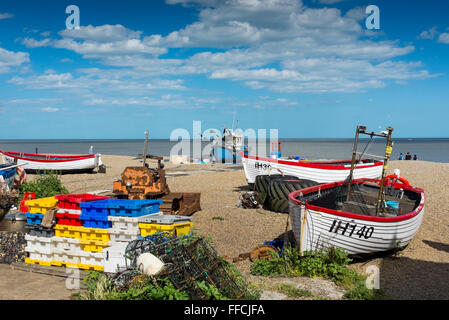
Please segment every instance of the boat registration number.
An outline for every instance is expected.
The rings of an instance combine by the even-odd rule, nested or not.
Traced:
[[[271,165],[264,163],[255,162],[255,168],[258,169],[269,169],[267,168],[271,167]]]
[[[372,236],[374,231],[374,227],[360,226],[356,224],[349,223],[345,223],[341,221],[337,220],[334,220],[328,232],[332,232],[338,234],[345,235],[351,237],[355,237],[368,239]]]

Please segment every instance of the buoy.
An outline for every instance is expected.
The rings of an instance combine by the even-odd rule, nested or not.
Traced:
[[[410,184],[408,180],[403,177],[393,174],[385,177],[386,181],[400,181],[404,184],[408,186],[410,186]]]
[[[147,275],[151,275],[150,276],[158,274],[162,269],[164,267],[164,263],[158,258],[152,254],[150,253],[144,253],[140,255],[139,256],[137,260],[137,268],[142,272]]]

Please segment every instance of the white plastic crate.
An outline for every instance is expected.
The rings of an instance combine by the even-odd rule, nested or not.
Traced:
[[[103,254],[102,253],[90,252],[86,252],[84,250],[80,256],[80,263],[86,265],[94,265],[103,266],[104,264]]]
[[[120,230],[108,229],[109,237],[110,235],[110,240],[114,242],[128,242],[137,239],[140,235],[140,229],[129,231]]]
[[[46,248],[41,247],[30,244],[27,243],[26,248],[25,246],[24,251],[29,253],[32,254],[37,254],[50,255],[52,254],[52,250],[50,247]],[[35,260],[34,259],[38,260],[40,259],[34,258],[31,259]],[[46,261],[48,260],[43,260]]]
[[[50,262],[53,260],[53,254],[51,253],[38,252],[34,251],[35,252],[26,251],[29,252],[29,258],[30,260],[34,260]]]
[[[109,216],[107,220],[112,222],[112,227],[110,228],[116,231],[129,231],[133,232],[139,229],[138,222],[139,224],[140,218],[153,216],[158,215],[162,215],[162,212],[158,212],[158,213],[146,215],[141,217],[133,217],[113,216]]]
[[[151,215],[147,215],[149,216],[145,216],[139,217],[139,221],[140,223],[151,224],[156,224],[171,225],[175,224],[193,222],[193,217],[182,216],[178,215],[156,215],[158,216]]]
[[[29,252],[38,252],[51,253],[52,247],[51,242],[52,244],[52,239],[56,237],[44,237],[32,236],[28,234],[26,236],[25,234],[25,239],[27,242],[27,248],[32,251],[26,251]]]
[[[104,272],[113,273],[121,271],[126,269],[126,264],[125,253],[128,242],[117,242],[113,243],[112,242],[110,247],[104,249],[102,253],[103,257],[104,265]]]
[[[83,212],[81,210],[71,209],[59,208],[57,212],[57,213],[74,214],[79,215]]]
[[[53,260],[56,261],[74,264],[76,264],[80,263],[80,256],[82,253],[82,251],[75,251],[69,252],[61,250],[55,250],[57,249],[53,250]]]
[[[79,239],[63,237],[53,237],[52,240],[51,246],[53,250],[69,252],[74,252],[81,251],[82,249]]]

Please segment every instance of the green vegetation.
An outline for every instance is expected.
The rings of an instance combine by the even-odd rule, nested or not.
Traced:
[[[218,220],[222,221],[225,220],[223,217],[219,216],[215,217],[213,217],[212,220]]]
[[[251,266],[251,274],[262,276],[296,276],[319,277],[330,280],[343,287],[347,292],[343,298],[350,299],[361,299],[365,300],[374,299],[381,299],[385,295],[379,290],[371,290],[366,287],[366,276],[359,274],[354,270],[347,266],[352,261],[344,251],[340,249],[333,248],[313,253],[307,252],[301,257],[298,250],[291,247],[284,248],[284,254],[281,258],[277,254],[272,254],[271,259],[261,259],[254,262]]]
[[[189,292],[178,290],[167,277],[154,278],[143,274],[138,275],[124,286],[116,286],[109,277],[104,274],[96,272],[89,272],[84,281],[87,288],[86,292],[81,293],[77,295],[78,299],[87,300],[186,300],[190,299]],[[239,299],[248,300],[256,300],[260,299],[260,292],[255,289],[248,286],[242,276],[234,266],[222,258],[220,258],[226,272],[229,276],[239,287],[244,289],[244,295]],[[230,300],[227,295],[226,288],[220,290],[204,281],[195,281],[197,286],[209,300]],[[198,239],[198,235],[183,238],[180,243],[188,244]]]
[[[59,194],[69,194],[68,190],[63,186],[57,174],[53,172],[46,172],[42,173],[35,178],[34,181],[29,181],[22,184],[19,190],[20,194],[19,201],[23,200],[24,194],[26,192],[34,192],[36,195],[36,199],[44,198],[53,196]]]

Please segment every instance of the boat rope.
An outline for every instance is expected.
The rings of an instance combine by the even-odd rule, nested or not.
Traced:
[[[370,139],[366,145],[365,146],[364,150],[360,154],[358,162],[360,162],[360,161],[363,156],[369,149],[374,141],[374,136],[372,135],[370,135]]]

